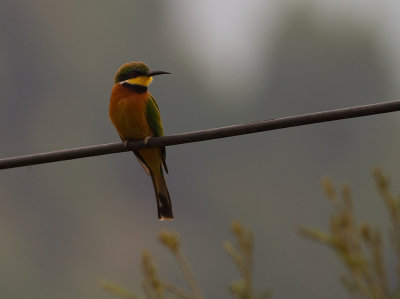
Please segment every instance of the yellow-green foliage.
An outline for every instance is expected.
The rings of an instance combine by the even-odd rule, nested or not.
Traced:
[[[147,298],[150,299],[156,298],[157,299],[167,298],[167,293],[175,297],[173,298],[181,298],[190,299],[188,298],[201,299],[204,297],[193,275],[181,249],[179,236],[176,233],[163,230],[159,235],[159,240],[172,254],[176,260],[184,274],[190,287],[190,291],[159,278],[153,259],[148,251],[144,251],[142,257],[142,268],[144,277],[143,288]],[[235,238],[235,244],[228,241],[224,242],[224,247],[228,254],[234,262],[238,269],[242,277],[230,283],[229,290],[231,294],[239,299],[251,299],[256,298],[264,299],[269,298],[271,292],[267,291],[259,296],[255,296],[252,283],[253,253],[254,246],[253,235],[251,231],[243,226],[239,221],[232,222],[232,232]],[[101,285],[103,289],[110,293],[125,299],[138,299],[139,297],[120,286],[109,282],[102,282]]]
[[[231,228],[233,234],[235,238],[235,245],[228,241],[224,242],[223,245],[226,251],[237,267],[241,276],[242,277],[232,282],[229,288],[230,293],[239,299],[249,299],[256,298],[265,299],[271,297],[271,291],[269,290],[264,291],[261,295],[255,295],[253,288],[252,276],[253,270],[253,255],[254,245],[253,234],[251,230],[246,228],[238,221],[233,221]]]
[[[304,227],[299,230],[303,235],[332,248],[347,269],[347,274],[343,276],[342,280],[346,288],[358,298],[395,298],[399,295],[397,289],[392,293],[389,288],[384,260],[382,240],[382,234],[379,229],[371,227],[368,223],[357,224],[355,219],[349,186],[343,185],[339,196],[333,184],[330,179],[323,179],[322,185],[327,197],[334,208],[334,212],[330,219],[330,231],[327,233],[317,229]],[[398,281],[400,281],[400,199],[391,193],[389,181],[377,167],[373,173],[377,188],[388,210],[391,222],[390,235],[390,239],[395,251],[397,260],[397,269]]]
[[[104,290],[121,298],[126,299],[137,299],[140,298],[136,296],[131,293],[120,286],[116,284],[104,281],[102,283],[101,281],[101,286]]]
[[[358,224],[355,219],[351,195],[349,186],[344,185],[338,193],[331,180],[324,178],[321,184],[335,211],[331,216],[329,232],[324,232],[318,229],[306,227],[300,229],[301,234],[333,249],[347,270],[346,275],[342,277],[342,281],[346,288],[357,298],[379,299],[384,298],[400,298],[400,288],[396,287],[394,291],[390,291],[385,266],[381,231],[367,223]],[[171,295],[175,298],[204,298],[200,289],[182,252],[179,237],[175,232],[161,231],[159,235],[159,241],[172,253],[183,272],[190,287],[190,291],[160,278],[150,253],[145,251],[142,256],[142,266],[144,278],[143,288],[148,299],[154,298],[161,299]],[[240,276],[229,285],[229,292],[238,299],[248,299],[269,298],[272,293],[268,290],[258,295],[253,290],[253,258],[254,242],[252,230],[244,227],[239,221],[234,221],[231,227],[235,242],[225,241],[223,247],[238,269]],[[400,196],[395,196],[391,193],[389,181],[379,169],[374,169],[373,174],[378,191],[382,198],[388,211],[391,225],[389,235],[397,260],[396,268],[398,281],[400,282]],[[139,297],[113,283],[103,282],[102,286],[104,290],[125,299],[138,299]]]

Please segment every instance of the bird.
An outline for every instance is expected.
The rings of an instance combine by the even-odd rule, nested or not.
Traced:
[[[164,135],[159,108],[153,96],[149,93],[148,88],[152,82],[154,76],[171,73],[164,71],[152,71],[143,61],[124,63],[116,72],[110,98],[109,113],[109,117],[125,146],[127,146],[129,140],[144,140],[147,144],[147,140],[152,137],[158,137]],[[152,148],[141,149],[133,151],[146,173],[151,177],[156,196],[159,220],[170,220],[174,219],[170,197],[164,176],[164,169],[167,174],[168,170],[166,163],[166,152],[165,147],[156,147]]]

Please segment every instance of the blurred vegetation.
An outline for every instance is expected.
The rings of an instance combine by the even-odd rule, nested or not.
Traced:
[[[142,255],[142,268],[144,279],[142,286],[146,297],[150,299],[155,298],[159,299],[166,298],[166,293],[175,296],[172,298],[205,298],[195,279],[185,258],[181,249],[179,236],[176,233],[162,230],[159,235],[159,240],[162,245],[169,249],[179,265],[189,285],[191,290],[189,291],[182,287],[166,281],[160,278],[152,256],[148,251],[144,251]],[[228,289],[233,296],[239,299],[250,299],[254,298],[265,299],[269,298],[272,293],[268,290],[264,291],[261,295],[256,295],[253,289],[252,275],[253,269],[253,255],[254,245],[253,234],[251,230],[245,227],[238,221],[234,221],[231,226],[232,233],[235,238],[235,242],[224,241],[223,245],[230,258],[232,259],[240,273],[241,277],[231,283]],[[104,290],[121,298],[128,299],[141,298],[117,284],[108,282],[102,282],[101,286]]]
[[[307,237],[331,248],[336,254],[347,270],[347,274],[342,277],[342,281],[344,285],[352,294],[356,298],[399,298],[400,294],[398,284],[392,292],[390,289],[388,279],[388,273],[385,267],[385,257],[383,247],[383,236],[380,230],[366,222],[358,224],[355,218],[352,200],[349,186],[345,185],[342,187],[339,194],[330,179],[326,178],[321,182],[326,195],[334,208],[334,212],[330,220],[330,232],[324,232],[318,229],[303,227],[300,229],[300,233]],[[396,281],[400,282],[400,197],[393,195],[390,189],[389,179],[384,175],[380,169],[374,168],[373,173],[377,189],[387,208],[390,220],[389,236],[397,260],[396,271],[397,277]]]
[[[322,186],[328,199],[334,208],[334,212],[330,219],[330,231],[326,232],[311,227],[300,227],[300,233],[304,236],[327,246],[333,250],[347,269],[347,274],[341,277],[344,285],[354,298],[369,298],[373,299],[386,298],[400,298],[400,290],[398,285],[391,291],[388,279],[388,273],[385,266],[385,256],[383,246],[383,235],[379,229],[366,222],[357,223],[355,216],[350,189],[349,185],[343,185],[339,193],[330,179],[324,178],[322,182]],[[159,235],[159,242],[170,250],[183,272],[191,290],[189,291],[182,287],[166,281],[160,278],[152,256],[148,251],[144,251],[142,257],[142,268],[144,279],[142,286],[147,298],[166,298],[166,294],[172,295],[176,298],[205,298],[198,285],[182,252],[179,237],[176,233],[163,230]],[[252,231],[244,226],[238,221],[232,221],[231,230],[236,242],[224,241],[223,247],[238,269],[241,276],[229,285],[228,290],[232,296],[239,299],[266,298],[271,298],[271,291],[267,290],[260,294],[255,294],[253,286],[253,262],[254,240]],[[390,221],[389,236],[396,259],[396,269],[397,281],[400,281],[400,195],[396,196],[391,192],[389,179],[376,167],[373,172],[377,189],[384,202],[389,214]],[[141,298],[115,283],[102,282],[101,287],[108,292],[126,299]]]

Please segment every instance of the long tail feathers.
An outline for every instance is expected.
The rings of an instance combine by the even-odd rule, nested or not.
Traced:
[[[174,219],[174,217],[172,211],[172,205],[167,187],[162,170],[161,169],[160,173],[156,174],[151,173],[151,176],[154,188],[157,201],[158,214],[158,218],[161,220],[170,220]]]

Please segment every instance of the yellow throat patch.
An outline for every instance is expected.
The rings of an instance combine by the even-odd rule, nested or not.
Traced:
[[[138,85],[148,87],[151,83],[153,79],[152,77],[146,76],[139,76],[134,78],[132,78],[124,81],[122,82],[127,82],[129,84],[134,85]]]

